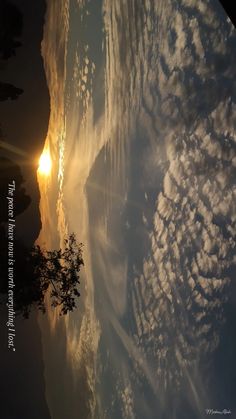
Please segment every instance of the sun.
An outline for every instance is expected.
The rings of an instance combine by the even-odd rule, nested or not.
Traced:
[[[50,154],[49,150],[44,150],[40,157],[39,161],[39,165],[38,170],[41,175],[47,176],[49,175],[51,171],[52,163]]]

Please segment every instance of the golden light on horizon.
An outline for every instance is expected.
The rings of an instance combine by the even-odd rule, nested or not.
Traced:
[[[39,161],[39,165],[38,170],[41,175],[47,176],[49,175],[51,171],[52,163],[50,154],[49,150],[44,150],[40,157]]]

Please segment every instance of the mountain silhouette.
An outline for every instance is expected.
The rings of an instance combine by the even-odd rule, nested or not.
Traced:
[[[15,180],[14,204],[14,217],[20,214],[27,209],[31,202],[31,198],[27,195],[24,186],[24,179],[22,175],[20,167],[14,162],[9,159],[4,157],[0,157],[0,194],[2,201],[0,208],[0,223],[8,221],[7,197],[8,191],[8,184]]]
[[[16,48],[21,47],[21,42],[17,39],[21,37],[23,28],[23,17],[21,11],[12,3],[5,0],[1,0],[0,5],[0,58],[4,60],[8,59],[16,54]]]

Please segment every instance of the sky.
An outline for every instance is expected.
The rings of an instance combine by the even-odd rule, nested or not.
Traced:
[[[16,57],[9,60],[5,69],[0,74],[2,81],[9,82],[25,90],[18,100],[0,103],[0,119],[6,139],[9,143],[23,150],[30,157],[25,160],[19,160],[26,182],[27,191],[32,199],[32,205],[18,218],[17,227],[18,234],[30,244],[37,236],[41,225],[39,213],[39,193],[36,175],[37,162],[45,142],[49,122],[49,96],[43,64],[40,52],[45,9],[45,2],[38,0],[34,2],[30,0],[13,0],[23,12],[24,20],[23,45],[17,51]],[[44,377],[47,376],[47,385],[51,386],[50,395],[58,413],[62,414],[61,407],[57,405],[58,397],[65,397],[67,402],[63,404],[63,415],[69,419],[68,415],[71,408],[75,412],[79,410],[79,404],[74,393],[73,380],[79,379],[70,375],[71,367],[67,368],[68,352],[71,351],[71,363],[80,343],[77,334],[73,327],[73,317],[69,328],[67,323],[58,323],[55,334],[52,333],[46,319],[41,320],[41,327],[45,327],[44,336],[48,350],[44,353],[45,360],[50,367],[45,375],[44,371],[41,336],[35,316],[28,323],[17,322],[17,352],[15,358],[3,347],[0,361],[3,378],[1,382],[3,400],[1,407],[4,419],[19,419],[19,413],[26,419],[32,419],[32,412],[37,412],[37,417],[47,419],[49,415],[45,395],[45,386]],[[61,85],[55,87],[55,92],[59,93],[58,97],[54,97],[54,107],[51,116],[51,133],[63,135],[63,121],[59,120],[60,111],[63,106],[61,90],[63,86],[63,56],[58,67]],[[55,202],[59,191],[52,188],[53,192],[47,199],[44,210],[45,219],[43,219],[44,235],[55,232],[54,218],[56,209]],[[116,313],[122,314],[126,301],[121,298],[125,293],[126,289],[117,287],[117,292],[121,290],[120,298],[114,292],[116,280],[120,275],[119,267],[117,262],[117,278],[114,274],[114,263],[109,261],[107,256],[106,272],[110,269],[114,287],[106,291],[112,296]],[[78,203],[75,196],[70,201],[70,205],[73,209],[72,226],[83,227],[83,220],[78,223],[78,214],[82,200]],[[104,242],[104,232],[101,230],[94,240],[101,239],[103,255],[108,255],[113,252],[112,243]],[[71,198],[70,181],[79,191],[81,187],[71,181],[77,171],[76,160],[72,162],[67,181],[68,194]],[[75,122],[68,130],[72,138],[77,129],[76,114],[76,106],[71,117]],[[93,163],[103,145],[99,143],[99,130],[96,138],[98,147],[97,155],[93,157],[93,146],[88,156]],[[54,41],[58,44],[63,43],[64,25],[56,34]],[[53,59],[51,67],[46,69],[49,85],[55,74]],[[4,312],[0,312],[1,325],[0,332],[2,337],[1,341],[5,340]],[[66,229],[62,210],[58,228],[63,233]],[[82,379],[77,388],[81,388],[80,398],[86,398],[86,390]],[[57,374],[63,377],[65,388],[58,387]],[[77,152],[76,157],[81,156],[86,148],[86,141]],[[126,337],[119,325],[113,321],[125,343]],[[81,163],[80,169],[86,178],[86,161]],[[164,216],[169,210],[161,201],[160,206]],[[56,374],[54,369],[64,360],[63,366]],[[47,51],[50,45],[44,44],[44,55],[54,50]],[[84,55],[83,69],[90,68]],[[71,155],[67,156],[67,166],[70,166],[70,158],[74,149],[72,144]],[[170,180],[166,179],[166,191],[170,190]],[[63,23],[66,27],[67,11],[66,6]],[[113,233],[116,238],[120,234],[118,227]],[[46,144],[52,144],[53,138],[48,138]],[[89,135],[89,131],[83,130],[82,135]],[[91,197],[95,200],[96,195],[92,190]],[[86,75],[77,74],[78,80]],[[13,391],[14,403],[10,404]],[[55,126],[59,126],[58,132],[53,130]],[[28,401],[26,395],[30,393],[31,397]],[[114,116],[112,107],[110,119]],[[86,336],[84,344],[90,345],[90,341],[86,342]],[[146,263],[152,264],[151,257]],[[86,96],[83,104],[86,108]],[[97,203],[93,202],[97,212]],[[20,379],[16,379],[15,371]],[[48,213],[50,207],[54,210]],[[54,13],[55,20],[58,13]],[[54,89],[51,85],[51,94]],[[96,191],[100,197],[100,191]],[[122,260],[126,257],[122,254]],[[74,403],[73,408],[70,403]],[[55,345],[57,349],[55,354]]]
[[[124,380],[130,384],[128,365],[121,355],[127,352],[138,359],[140,350],[145,350],[145,339],[150,339],[154,346],[149,348],[157,362],[165,363],[166,369],[163,373],[171,383],[171,374],[182,374],[185,366],[177,358],[171,339],[169,346],[170,358],[166,360],[166,349],[162,335],[155,348],[156,340],[163,330],[174,336],[177,327],[180,335],[179,348],[194,357],[198,357],[198,344],[189,345],[185,327],[188,317],[188,308],[179,309],[183,316],[170,315],[169,306],[178,308],[178,281],[183,273],[184,278],[191,276],[191,269],[199,274],[198,265],[207,273],[217,265],[221,275],[221,253],[227,250],[226,241],[212,220],[214,211],[226,214],[230,210],[231,194],[226,195],[215,183],[215,173],[208,160],[216,159],[218,147],[221,161],[221,148],[216,139],[221,131],[233,130],[233,121],[224,117],[224,112],[230,111],[224,102],[234,69],[233,53],[234,34],[228,23],[219,30],[221,19],[227,21],[217,2],[217,20],[212,10],[214,3],[201,1],[198,12],[198,2],[183,0],[181,4],[190,6],[180,12],[175,9],[177,2],[161,2],[168,18],[156,26],[154,8],[159,3],[146,1],[132,14],[125,1],[112,3],[106,0],[104,18],[108,42],[106,61],[106,96],[105,117],[96,119],[86,99],[91,94],[89,81],[92,71],[87,62],[97,65],[90,50],[87,57],[83,50],[86,37],[81,44],[76,23],[79,8],[83,17],[83,2],[64,2],[54,10],[52,1],[43,48],[52,102],[49,133],[45,145],[58,165],[53,168],[51,178],[46,182],[41,179],[43,228],[39,238],[48,240],[59,232],[62,238],[67,229],[75,231],[91,250],[91,260],[86,256],[85,270],[91,293],[91,300],[96,299],[103,329],[104,348],[112,348],[113,364]],[[60,319],[53,315],[48,318],[55,347],[62,332],[66,334],[67,355],[75,372],[85,363],[86,353],[80,348],[90,347],[96,359],[96,337],[99,331],[90,334],[89,314],[84,323],[84,336],[79,334],[76,316],[71,316],[62,329]],[[132,292],[135,307],[134,314],[137,330],[135,343],[128,335],[124,315],[130,301],[126,291],[132,286],[132,275],[136,275]],[[189,327],[190,342],[196,330],[199,334],[203,353],[217,346],[218,336],[213,333],[210,340],[203,337],[209,325],[199,324],[194,316],[193,327]],[[127,165],[133,172],[133,196],[128,198],[128,223],[125,223],[126,189],[121,186]],[[127,121],[131,112],[135,113],[140,106],[142,110],[133,139],[132,149],[129,155],[130,126]],[[44,324],[44,340],[47,353],[47,374],[53,378],[51,343]],[[202,289],[210,282],[216,290],[227,285],[227,280],[216,281],[211,276],[206,280],[199,278]],[[144,260],[143,237],[148,228],[152,229],[150,250]],[[192,298],[204,317],[210,306],[204,311],[200,304],[208,304],[196,291]],[[156,392],[152,369],[139,361],[144,373]],[[210,199],[209,209],[197,192],[203,182],[204,192]],[[58,411],[53,385],[48,390],[51,406]],[[203,392],[196,367],[192,388]],[[141,151],[152,137],[153,149],[143,157]],[[212,305],[212,314],[221,316],[217,298]],[[127,260],[131,252],[135,253],[134,261],[137,274]],[[190,277],[190,284],[183,288],[191,293],[195,285],[194,280]],[[222,74],[228,65],[229,83],[224,82]],[[153,190],[154,221],[150,204],[150,190]],[[211,259],[211,247],[217,250],[221,243],[223,248]],[[172,21],[172,39],[165,36]],[[163,34],[159,43],[154,43],[159,29]],[[183,147],[181,161],[176,136]],[[210,130],[215,142],[212,143],[204,130]],[[217,175],[223,189],[225,185],[220,171]],[[189,252],[184,238],[190,235]],[[181,259],[190,267],[188,273],[182,264]],[[145,168],[148,173],[143,183],[142,175]],[[166,98],[159,106],[158,97]],[[159,119],[151,114],[154,107]],[[183,182],[186,189],[186,198],[182,190]],[[215,130],[208,125],[210,119]],[[56,176],[59,168],[61,179]],[[172,12],[175,18],[168,20]],[[161,147],[166,139],[167,147]],[[122,390],[116,388],[118,394],[122,394]],[[211,229],[209,234],[204,223]],[[135,70],[129,72],[131,64]],[[193,126],[195,137],[190,131]],[[186,135],[179,135],[182,129]],[[217,201],[223,201],[218,208]],[[105,387],[105,379],[100,385]],[[174,206],[179,199],[179,206]],[[145,197],[145,186],[148,190]]]

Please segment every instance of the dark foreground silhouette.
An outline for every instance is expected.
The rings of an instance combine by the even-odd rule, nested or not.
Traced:
[[[23,23],[23,17],[21,11],[14,4],[10,2],[5,0],[1,0],[0,5],[0,28],[1,26],[0,35],[0,59],[7,60],[11,57],[16,55],[16,48],[20,47],[22,43],[18,40],[22,37]]]
[[[76,235],[72,234],[64,240],[64,249],[49,251],[42,249],[39,245],[34,245],[30,250],[17,240],[15,241],[14,262],[2,265],[3,269],[0,276],[5,279],[1,284],[0,291],[2,295],[1,302],[7,305],[9,285],[14,282],[13,288],[14,292],[14,310],[16,314],[28,318],[32,309],[36,308],[44,312],[46,311],[45,304],[45,298],[46,292],[50,297],[51,306],[55,308],[58,307],[60,315],[64,315],[69,311],[73,311],[76,307],[76,300],[80,295],[78,288],[80,281],[79,273],[82,265],[84,264],[82,256],[82,243],[77,244],[75,236]],[[2,255],[9,260],[5,247],[0,249]],[[12,275],[12,271],[14,280],[11,283]]]
[[[0,210],[0,223],[7,222],[8,218],[8,214],[7,201],[6,197],[8,196],[8,185],[14,181],[16,186],[14,193],[14,218],[22,213],[28,208],[32,201],[30,197],[27,193],[24,185],[25,183],[20,166],[17,163],[10,159],[2,156],[0,156],[0,203],[1,201]],[[1,140],[1,133],[0,138]]]
[[[0,82],[0,101],[5,101],[9,99],[14,100],[18,99],[19,95],[20,95],[23,93],[23,89],[15,87],[15,86],[9,83],[4,83]]]
[[[12,57],[16,56],[16,51],[22,44],[20,40],[22,38],[23,26],[23,16],[20,10],[12,3],[6,0],[0,0],[0,69],[5,67],[7,61]],[[10,83],[0,82],[0,101],[15,100],[23,93],[23,89],[16,87]]]

